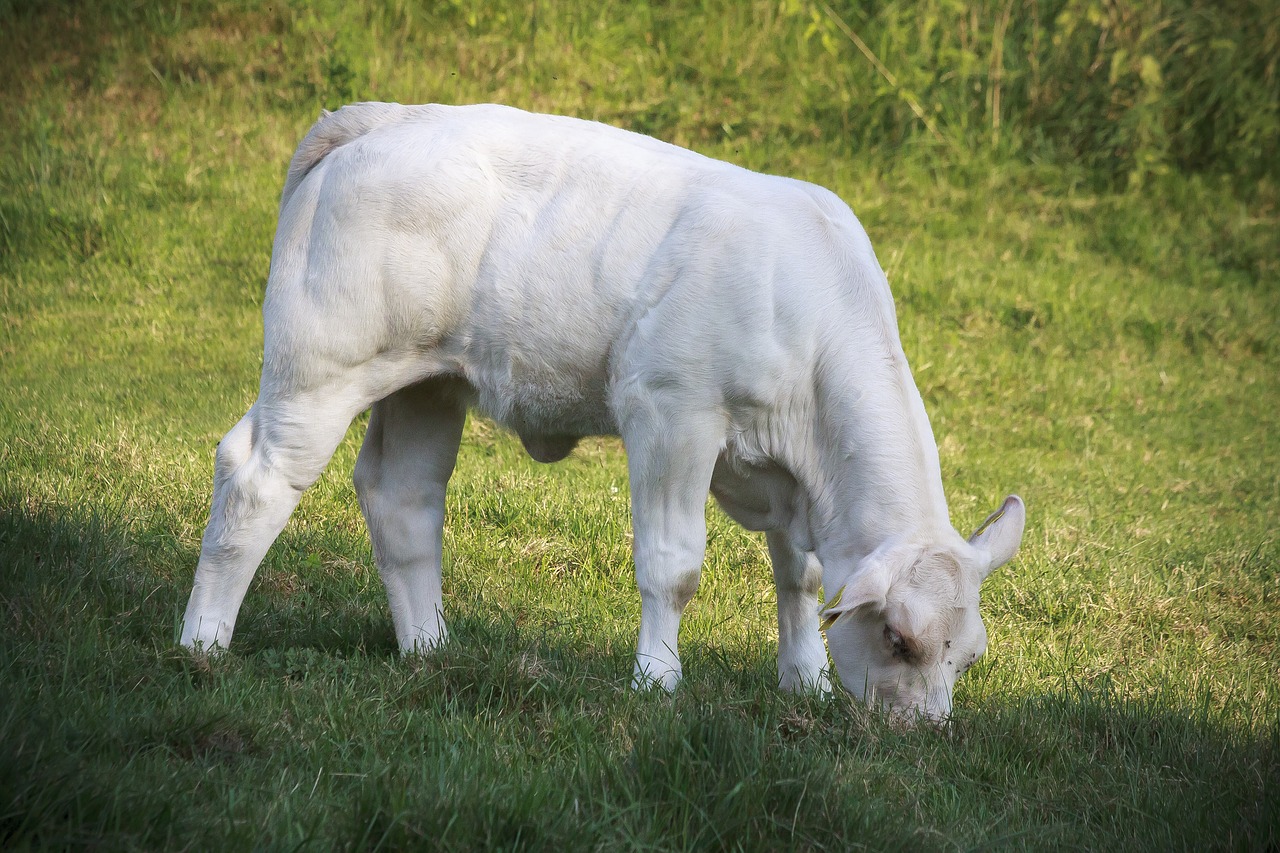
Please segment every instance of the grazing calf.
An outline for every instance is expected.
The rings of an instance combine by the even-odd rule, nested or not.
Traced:
[[[945,718],[956,678],[985,648],[978,587],[991,570],[1012,557],[1022,537],[1025,507],[1013,496],[966,542],[949,524],[935,441],[901,346],[888,284],[859,221],[833,193],[803,182],[756,173],[603,124],[488,105],[457,107],[365,103],[324,115],[297,148],[284,187],[264,307],[265,351],[259,398],[218,446],[212,506],[180,641],[196,651],[228,646],[244,594],[260,560],[359,412],[373,408],[354,478],[402,650],[429,650],[443,640],[441,556],[445,498],[468,406],[518,433],[531,456],[544,463],[563,459],[584,435],[620,434],[628,455],[641,619],[633,682],[673,688],[682,674],[676,640],[683,610],[698,586],[706,539],[705,502],[709,490],[729,515],[751,530],[766,531],[777,589],[781,687],[828,689],[822,627],[843,686],[855,694],[903,713]],[[818,613],[819,583],[833,599]]]

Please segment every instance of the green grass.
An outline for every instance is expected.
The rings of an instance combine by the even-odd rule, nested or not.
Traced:
[[[1252,60],[1274,45],[1274,25],[1186,4],[1121,21],[1116,5],[1025,3],[1006,27],[1003,107],[993,106],[995,32],[1007,4],[831,5],[899,81],[895,89],[844,37],[823,4],[444,3],[425,13],[393,0],[364,9],[340,3],[0,4],[0,65],[4,78],[0,163],[0,839],[4,848],[563,849],[1269,849],[1280,843],[1280,360],[1274,72]],[[253,401],[261,352],[260,306],[280,185],[291,150],[322,107],[365,96],[409,102],[494,101],[609,120],[750,166],[812,180],[836,190],[863,219],[895,289],[905,347],[935,426],[955,525],[969,530],[1010,490],[1026,497],[1031,515],[1021,554],[983,587],[991,652],[959,685],[952,733],[901,730],[849,700],[785,696],[775,691],[773,595],[764,544],[711,509],[707,567],[682,633],[686,682],[673,697],[626,690],[639,611],[630,562],[626,469],[616,440],[589,440],[564,464],[539,467],[491,423],[470,421],[450,497],[445,582],[452,641],[429,660],[400,660],[350,480],[362,419],[266,559],[244,604],[232,653],[206,665],[173,648],[208,506],[214,444]],[[1071,75],[1073,45],[1097,45],[1101,29],[1113,74]],[[1220,62],[1183,65],[1191,31],[1211,33]],[[1143,54],[1162,62],[1163,94],[1142,93]],[[926,28],[940,59],[912,52]],[[908,94],[930,111],[932,131],[909,109]]]

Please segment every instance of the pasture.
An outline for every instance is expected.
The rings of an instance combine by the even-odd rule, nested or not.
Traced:
[[[1280,182],[1278,26],[1253,6],[1176,4],[1146,14],[1095,3],[578,2],[316,3],[34,3],[0,2],[0,759],[0,844],[6,849],[1058,849],[1273,849],[1280,841]],[[232,652],[208,663],[175,648],[209,503],[214,446],[254,399],[261,360],[261,305],[284,167],[320,108],[360,99],[504,103],[612,122],[759,170],[805,179],[836,191],[863,221],[894,290],[905,349],[934,426],[954,525],[967,534],[1008,491],[1026,498],[1029,522],[1020,554],[982,587],[991,650],[958,684],[951,730],[905,729],[849,699],[782,695],[775,686],[776,611],[765,544],[708,504],[708,560],[681,634],[686,680],[673,696],[628,690],[640,606],[632,576],[625,458],[616,439],[588,439],[562,464],[539,466],[511,435],[471,417],[449,495],[444,586],[451,639],[435,656],[401,660],[350,477],[366,418],[360,418],[263,563],[242,609]]]

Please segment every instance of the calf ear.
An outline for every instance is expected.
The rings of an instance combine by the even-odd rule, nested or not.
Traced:
[[[844,615],[863,607],[884,608],[889,584],[889,569],[883,562],[873,561],[860,571],[854,579],[839,588],[828,602],[820,608],[820,630],[826,630]]]
[[[990,563],[982,574],[983,580],[995,569],[1009,561],[1015,554],[1020,544],[1024,531],[1026,516],[1025,504],[1017,495],[1010,495],[1005,500],[1001,507],[990,515],[969,538],[969,544],[986,553]]]

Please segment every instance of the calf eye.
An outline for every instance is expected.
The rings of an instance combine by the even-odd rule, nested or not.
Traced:
[[[910,663],[915,657],[915,651],[910,640],[894,629],[886,624],[884,631],[885,640],[890,645],[893,657]]]

